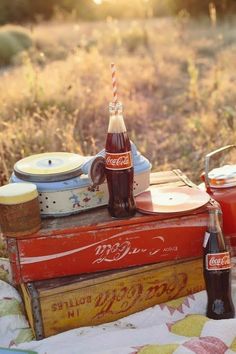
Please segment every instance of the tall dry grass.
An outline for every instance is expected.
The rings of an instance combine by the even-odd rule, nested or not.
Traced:
[[[211,27],[209,21],[192,22],[185,16],[174,20],[169,19],[141,21],[119,22],[108,19],[107,23],[77,24],[50,24],[40,25],[30,30],[33,45],[31,49],[18,55],[14,59],[15,66],[1,69],[0,114],[0,179],[2,184],[7,181],[17,160],[30,154],[48,151],[71,151],[83,154],[94,154],[103,148],[108,121],[108,103],[112,98],[109,66],[112,60],[118,67],[119,97],[125,105],[125,118],[130,137],[136,144],[138,148],[153,163],[153,170],[164,170],[178,168],[187,173],[189,177],[198,183],[206,153],[224,145],[235,142],[236,107],[235,68],[236,40],[236,30],[227,24],[219,24]]]

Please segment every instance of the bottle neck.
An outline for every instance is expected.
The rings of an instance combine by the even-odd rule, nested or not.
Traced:
[[[210,234],[211,232],[212,237],[215,238],[215,241],[211,240],[214,242],[216,241],[220,250],[223,251],[226,247],[224,236],[222,231],[220,222],[219,217],[219,210],[210,210],[209,212],[208,231]]]
[[[118,102],[110,102],[109,105],[109,109],[110,115],[123,114],[123,106],[121,102],[117,101]]]
[[[121,103],[119,102],[113,102],[109,104],[109,112],[110,116],[108,129],[108,133],[123,133],[127,131],[126,128],[124,121],[123,114],[123,107]]]
[[[219,221],[218,211],[216,210],[210,210],[209,214],[208,229],[211,232],[216,232],[220,230],[221,230],[220,224]]]

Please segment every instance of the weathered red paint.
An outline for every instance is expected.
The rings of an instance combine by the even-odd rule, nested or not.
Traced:
[[[111,221],[99,227],[94,223],[93,228],[89,225],[86,231],[85,227],[77,228],[76,223],[80,216],[76,216],[72,219],[75,226],[68,229],[60,229],[46,233],[44,229],[36,235],[19,239],[8,238],[8,246],[15,283],[37,280],[111,269],[122,268],[130,266],[153,263],[162,261],[201,256],[203,239],[208,217],[206,208],[202,208],[197,214],[161,220],[156,216],[149,217],[148,223],[146,217],[140,214],[129,224],[125,221]],[[102,212],[107,213],[106,208]]]
[[[14,238],[8,238],[8,249],[15,283],[25,282],[99,271],[124,268],[137,265],[141,265],[170,260],[181,259],[201,256],[204,233],[206,229],[208,216],[207,205],[190,212],[180,214],[143,215],[137,212],[134,218],[120,220],[112,219],[109,214],[106,207],[92,210],[76,215],[60,218],[52,218],[43,220],[41,230],[29,236]],[[154,184],[185,186],[190,185],[194,187],[191,183],[179,170],[155,174]]]

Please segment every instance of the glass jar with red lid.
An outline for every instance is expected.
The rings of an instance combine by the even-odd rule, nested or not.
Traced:
[[[228,145],[214,151],[206,155],[205,160],[205,172],[203,177],[205,184],[206,191],[210,194],[211,197],[217,201],[220,205],[222,210],[223,216],[223,230],[226,235],[236,235],[236,164],[230,164],[224,165],[220,167],[215,168],[210,171],[210,163],[213,158],[220,157],[224,154],[230,152],[232,153],[232,157],[236,152],[236,145]]]

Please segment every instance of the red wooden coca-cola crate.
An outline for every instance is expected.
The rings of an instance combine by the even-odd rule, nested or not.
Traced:
[[[130,266],[149,264],[163,261],[202,256],[202,244],[208,218],[207,204],[198,209],[181,214],[146,215],[138,213],[132,218],[120,220],[112,219],[109,215],[106,207],[92,210],[76,215],[60,218],[52,218],[43,220],[41,230],[29,236],[18,238],[8,237],[7,242],[14,283],[27,282],[65,276],[113,269],[126,268]],[[166,186],[185,186],[189,184],[189,188],[197,188],[178,170],[153,174],[150,183]]]

